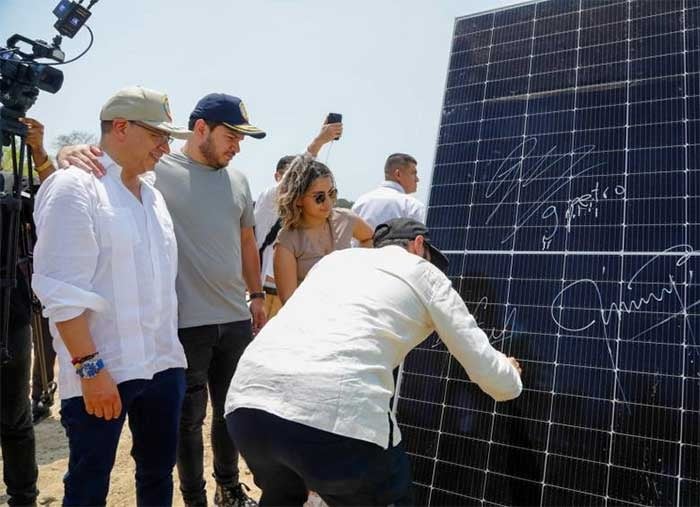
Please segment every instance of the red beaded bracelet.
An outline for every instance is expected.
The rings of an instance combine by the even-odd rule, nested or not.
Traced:
[[[72,359],[71,361],[72,365],[76,366],[76,367],[80,365],[82,363],[93,358],[98,355],[98,351],[93,353],[82,357],[77,357]]]

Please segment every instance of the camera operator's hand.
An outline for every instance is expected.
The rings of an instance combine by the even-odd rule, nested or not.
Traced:
[[[94,377],[87,379],[81,379],[81,385],[85,407],[87,413],[106,420],[109,420],[118,418],[122,409],[121,398],[116,384],[107,370],[103,369]]]
[[[98,146],[83,144],[80,145],[66,146],[60,149],[56,157],[60,168],[66,168],[72,165],[91,173],[99,178],[106,174],[105,168],[103,167],[98,158],[104,154]]]
[[[44,126],[38,121],[32,118],[25,117],[19,119],[20,122],[27,126],[26,144],[31,148],[35,166],[39,166],[47,160],[48,156],[43,144],[44,138]]]
[[[341,123],[326,124],[324,123],[321,128],[320,132],[312,142],[307,149],[308,152],[315,157],[317,157],[320,150],[327,143],[342,135],[343,128],[343,124]]]
[[[27,127],[27,133],[25,141],[27,145],[31,150],[34,167],[37,172],[40,181],[44,181],[49,175],[53,173],[55,169],[49,158],[43,144],[44,140],[44,126],[38,120],[31,118],[25,117],[18,120]]]

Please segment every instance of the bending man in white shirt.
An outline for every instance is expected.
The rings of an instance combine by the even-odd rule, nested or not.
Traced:
[[[424,204],[411,195],[416,192],[419,179],[417,172],[417,160],[410,155],[402,153],[394,153],[387,158],[384,169],[385,181],[375,189],[360,196],[353,205],[352,210],[369,224],[373,228],[394,218],[410,218],[421,222],[425,222],[426,209]]]
[[[448,260],[430,242],[426,226],[412,219],[395,219],[376,228],[373,249],[347,249],[334,252],[320,260],[273,320],[269,322],[243,354],[229,389],[226,405],[227,426],[262,491],[261,505],[303,505],[307,489],[315,491],[330,505],[410,505],[410,469],[390,403],[395,388],[392,372],[410,351],[435,330],[479,387],[499,402],[517,397],[522,389],[519,363],[494,349],[443,272]]]
[[[175,290],[177,251],[172,222],[161,193],[142,178],[168,150],[172,137],[187,138],[191,132],[173,126],[166,95],[136,86],[120,90],[102,107],[100,146],[104,154],[100,160],[107,173],[102,179],[75,167],[53,173],[42,185],[36,199],[35,219],[38,239],[34,251],[34,274],[32,286],[45,308],[44,313],[49,319],[60,369],[61,420],[69,439],[69,464],[64,480],[64,505],[104,505],[121,432],[127,413],[133,439],[132,454],[136,463],[136,493],[138,505],[171,505],[173,492],[172,471],[175,464],[179,418],[184,395],[186,358],[177,333],[177,300]]]

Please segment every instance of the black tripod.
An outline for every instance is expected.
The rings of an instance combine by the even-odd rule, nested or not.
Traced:
[[[0,259],[0,345],[0,366],[11,359],[8,343],[12,292],[18,282],[18,270],[22,270],[26,280],[30,281],[32,274],[32,252],[36,237],[32,215],[35,187],[32,183],[32,167],[31,148],[26,145],[27,126],[18,121],[21,112],[5,107],[0,107],[0,133],[2,140],[2,146],[11,146],[12,174],[12,186],[0,194],[0,205],[3,209],[0,215],[0,251],[3,255]],[[35,338],[35,360],[39,367],[42,390],[40,400],[46,405],[51,404],[56,388],[55,382],[49,382],[41,321],[41,305],[37,297],[31,292],[31,301],[15,302],[15,304],[31,305],[32,317],[32,327]],[[24,172],[25,165],[27,169],[26,179]]]
[[[12,176],[12,186],[0,195],[0,205],[2,209],[0,216],[0,251],[3,255],[0,259],[0,364],[4,364],[11,359],[8,347],[10,311],[12,292],[17,286],[17,271],[20,258],[20,244],[26,241],[20,241],[22,235],[22,210],[23,206],[22,197],[24,177],[25,157],[29,158],[30,151],[25,142],[27,130],[26,126],[19,121],[17,111],[4,107],[0,107],[0,137],[2,141],[2,146],[11,146]],[[28,175],[31,175],[31,159],[27,160]]]

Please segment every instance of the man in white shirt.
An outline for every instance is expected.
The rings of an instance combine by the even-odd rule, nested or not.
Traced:
[[[395,219],[376,228],[373,249],[349,249],[333,252],[319,261],[282,309],[244,352],[229,388],[226,405],[227,426],[262,491],[261,505],[302,505],[308,489],[315,491],[330,505],[404,505],[410,502],[410,470],[390,403],[395,388],[392,372],[410,351],[435,330],[479,387],[499,402],[515,398],[522,392],[519,363],[494,349],[443,272],[448,260],[430,242],[426,226],[412,219]]]
[[[258,249],[260,254],[263,289],[266,294],[265,303],[265,310],[268,318],[272,318],[279,310],[282,305],[277,293],[273,270],[273,245],[280,228],[277,204],[277,194],[278,186],[287,168],[297,155],[288,155],[283,157],[278,161],[274,175],[275,184],[264,190],[259,196],[255,203],[255,232]],[[307,148],[306,153],[315,158],[324,145],[342,135],[342,123],[325,124],[324,122],[319,133]]]
[[[33,289],[40,299],[50,323],[60,370],[61,420],[69,439],[69,464],[64,480],[64,505],[104,505],[122,428],[127,414],[133,439],[132,455],[136,463],[136,492],[138,505],[171,505],[173,492],[172,471],[175,464],[179,417],[185,390],[185,354],[177,334],[177,300],[176,296],[177,250],[172,222],[161,193],[142,177],[168,150],[172,137],[187,138],[191,132],[173,126],[166,94],[139,87],[123,88],[107,101],[101,112],[101,163],[107,172],[102,179],[75,167],[53,173],[42,185],[36,199],[35,218],[38,239],[34,251]]]
[[[419,179],[417,173],[417,162],[415,158],[407,154],[401,153],[394,153],[388,157],[384,167],[385,181],[377,188],[360,196],[353,205],[352,210],[361,217],[373,228],[394,218],[411,218],[421,222],[425,222],[426,209],[424,204],[410,194],[416,192]]]

